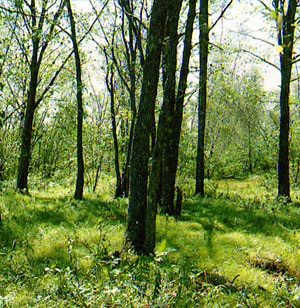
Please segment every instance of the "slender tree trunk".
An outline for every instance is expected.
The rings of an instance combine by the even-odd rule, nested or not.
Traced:
[[[47,1],[43,1],[41,12],[37,13],[36,0],[31,0],[29,7],[30,9],[30,24],[32,32],[28,34],[31,35],[32,47],[32,53],[31,62],[29,66],[30,70],[30,80],[28,92],[27,101],[25,112],[25,119],[22,134],[21,147],[21,151],[19,159],[17,177],[17,182],[16,189],[28,193],[28,177],[31,158],[32,142],[32,131],[35,111],[45,94],[53,84],[55,79],[59,74],[59,70],[48,86],[48,89],[45,89],[43,95],[39,98],[37,98],[37,91],[39,79],[39,71],[43,58],[43,56],[48,46],[51,37],[65,5],[65,1],[61,0],[59,7],[51,23],[48,34],[48,38],[40,47],[40,35],[36,35],[36,33],[42,34],[47,13]]]
[[[278,28],[278,37],[279,45],[284,46],[282,54],[280,54],[281,75],[280,110],[280,124],[279,147],[278,172],[278,196],[284,196],[290,199],[290,190],[289,167],[289,130],[290,120],[289,101],[290,89],[293,55],[295,25],[295,16],[297,8],[297,0],[290,0],[288,6],[287,12],[283,19],[282,29]],[[273,1],[278,14],[284,14],[280,6],[279,1]]]
[[[114,162],[115,168],[116,178],[117,184],[116,182],[115,198],[121,197],[122,195],[122,185],[120,169],[119,158],[119,149],[117,133],[117,128],[115,110],[115,99],[114,78],[114,74],[112,70],[109,81],[107,75],[106,81],[107,87],[110,93],[111,109],[111,113],[112,129],[114,145]]]
[[[249,163],[249,167],[248,169],[251,175],[253,174],[253,164],[252,151],[251,134],[250,122],[248,122],[248,155]]]
[[[159,69],[161,54],[161,50],[164,34],[167,7],[171,0],[154,0],[152,8],[150,24],[148,35],[146,53],[146,58],[143,70],[143,80],[140,101],[135,129],[132,149],[129,204],[128,211],[126,233],[126,242],[134,247],[137,253],[151,253],[153,245],[148,244],[145,247],[145,233],[154,231],[147,229],[152,226],[146,226],[147,188],[148,178],[148,165],[150,150],[150,135],[152,127],[159,74]]]
[[[137,54],[136,49],[134,46],[134,34],[132,16],[127,16],[129,24],[129,40],[128,45],[129,45],[127,57],[127,64],[129,72],[130,84],[130,97],[131,119],[129,137],[127,150],[127,154],[125,166],[123,171],[122,182],[122,191],[125,197],[128,197],[129,191],[129,179],[130,173],[129,171],[131,154],[132,150],[132,145],[134,133],[134,128],[136,117],[136,112],[137,114],[136,107],[136,60]]]
[[[73,45],[76,69],[77,96],[77,176],[75,192],[74,197],[75,199],[82,200],[83,196],[84,178],[84,171],[83,148],[83,104],[82,93],[83,89],[82,76],[81,63],[78,45],[77,40],[75,23],[74,19],[70,0],[67,3],[69,19],[71,28],[71,37]]]
[[[204,175],[205,167],[204,163],[205,137],[206,107],[207,99],[207,71],[208,57],[209,35],[208,13],[209,5],[209,0],[200,0],[200,11],[199,20],[200,34],[199,38],[200,44],[200,86],[199,90],[198,123],[198,144],[197,149],[196,172],[196,182],[195,193],[204,196]]]
[[[25,113],[25,118],[23,130],[22,135],[21,150],[18,167],[17,182],[17,189],[24,192],[28,192],[28,181],[29,167],[31,159],[31,150],[32,130],[33,126],[34,114],[37,106],[36,103],[36,99],[38,83],[39,67],[38,62],[38,58],[39,40],[34,38],[33,39],[33,50],[31,62],[30,67],[30,83],[29,88],[26,108]]]
[[[103,156],[101,155],[98,166],[97,167],[95,178],[94,182],[93,191],[94,193],[96,190],[99,177],[101,171],[102,163]]]
[[[31,148],[32,132],[34,115],[35,107],[34,103],[29,103],[29,99],[26,108],[24,125],[23,129],[21,147],[21,152],[19,160],[18,168],[17,181],[17,189],[23,192],[28,192],[28,181],[29,167],[31,159]]]

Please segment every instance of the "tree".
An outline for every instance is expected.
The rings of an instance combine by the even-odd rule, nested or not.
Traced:
[[[209,26],[208,22],[209,10],[208,12],[209,4],[209,0],[201,0],[200,3],[199,28],[200,29],[199,36],[199,48],[200,78],[198,115],[198,145],[197,149],[196,170],[196,183],[195,194],[199,193],[202,197],[204,194],[204,147],[205,139],[204,141],[205,133],[206,112],[207,90],[207,71],[208,59],[209,37]]]
[[[78,45],[76,32],[75,21],[73,15],[71,4],[71,0],[67,0],[67,4],[69,20],[71,28],[71,37],[73,45],[75,61],[76,71],[77,98],[77,176],[75,193],[74,195],[75,199],[82,200],[83,196],[84,178],[84,171],[83,148],[83,103],[82,94],[83,90],[82,75],[81,62]]]
[[[275,0],[273,3],[277,18],[278,38],[278,44],[282,49],[280,56],[281,82],[280,97],[280,123],[279,146],[278,171],[278,196],[284,196],[290,199],[289,151],[289,137],[290,115],[289,104],[290,88],[293,59],[293,52],[295,31],[296,23],[295,18],[297,10],[297,6],[299,6],[299,1],[295,0],[291,0],[287,1],[283,0]]]
[[[114,1],[114,12],[111,23],[105,26],[98,19],[101,30],[106,42],[105,47],[94,38],[93,39],[99,48],[104,53],[106,61],[104,69],[106,75],[106,84],[112,101],[115,106],[114,110],[119,112],[118,117],[121,123],[116,122],[117,114],[112,115],[112,130],[114,141],[115,171],[117,182],[116,186],[115,197],[128,196],[129,186],[129,173],[134,127],[136,116],[136,104],[138,88],[140,87],[139,77],[144,60],[143,39],[142,28],[146,26],[143,24],[144,12],[144,1],[137,3],[131,0],[118,0],[120,7]],[[130,113],[130,119],[122,117],[122,111],[129,108],[124,103],[124,95],[127,91],[128,97]],[[112,73],[115,85],[114,92],[110,90],[111,86],[107,79]],[[123,128],[125,125],[125,134],[121,135],[117,133],[118,125]],[[122,162],[122,156],[125,156],[124,162]],[[94,5],[93,10],[98,14]],[[123,164],[122,175],[120,168]],[[120,23],[118,16],[122,17]],[[126,96],[125,101],[128,101]],[[126,154],[124,150],[126,147]]]
[[[25,4],[29,10],[29,15],[24,11],[22,5],[17,5],[17,12],[22,15],[26,21],[26,27],[29,34],[31,33],[32,52],[30,61],[28,61],[30,70],[30,79],[25,114],[21,145],[21,151],[19,160],[17,180],[17,190],[28,192],[28,180],[29,166],[31,158],[31,152],[32,132],[34,116],[36,110],[46,93],[54,82],[53,78],[39,98],[38,95],[39,77],[41,66],[45,52],[50,42],[53,38],[55,28],[59,20],[66,2],[62,0],[59,3],[58,9],[51,19],[48,5],[54,5],[47,2],[49,1],[43,0],[39,11],[35,0],[31,0],[31,3],[25,2]],[[44,31],[44,27],[47,20],[50,24],[48,29]],[[53,77],[56,78],[57,74]]]
[[[153,245],[145,246],[145,235],[148,231],[145,225],[146,220],[147,198],[148,166],[150,151],[150,136],[153,125],[155,105],[159,75],[159,70],[162,45],[164,37],[165,25],[169,0],[154,0],[151,13],[150,23],[147,40],[146,57],[143,69],[143,80],[140,100],[135,128],[133,141],[131,161],[130,189],[126,233],[126,242],[134,247],[137,253],[151,253]]]
[[[209,0],[200,0],[199,28],[199,55],[200,71],[199,73],[200,83],[198,101],[199,99],[198,112],[198,143],[197,147],[196,170],[196,182],[195,193],[198,194],[199,193],[202,197],[204,194],[204,172],[205,168],[204,163],[205,134],[206,114],[207,92],[207,71],[208,65],[209,43],[209,33],[214,27],[217,23],[222,17],[233,1],[229,1],[228,3],[222,11],[220,15],[213,25],[209,27]]]
[[[196,5],[197,1],[191,0],[189,3],[189,8],[187,16],[186,23],[183,47],[183,55],[181,61],[179,80],[176,88],[175,70],[177,69],[177,63],[171,59],[176,58],[177,52],[177,40],[176,35],[173,34],[173,39],[169,38],[169,61],[165,70],[166,80],[166,85],[164,89],[164,103],[168,101],[168,107],[166,111],[164,111],[164,105],[162,109],[166,114],[161,119],[165,119],[162,124],[164,128],[162,131],[164,136],[163,138],[162,153],[162,184],[161,182],[162,192],[161,200],[163,208],[163,211],[170,215],[174,215],[174,199],[176,175],[178,162],[179,145],[180,141],[181,129],[183,114],[183,107],[185,99],[185,95],[187,86],[187,80],[189,72],[189,66],[192,47],[192,41],[194,21],[196,14]],[[177,11],[173,8],[173,14]],[[159,186],[155,189],[158,190]],[[172,22],[174,27],[174,22]]]

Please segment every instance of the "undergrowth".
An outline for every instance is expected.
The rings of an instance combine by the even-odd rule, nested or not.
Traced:
[[[84,201],[73,201],[70,188],[52,185],[31,192],[31,196],[20,195],[7,188],[0,198],[1,223],[0,232],[0,307],[277,307],[300,307],[300,211],[298,203],[290,203],[272,197],[272,192],[258,179],[254,180],[207,182],[207,196],[203,198],[186,196],[181,217],[177,218],[159,215],[157,219],[157,246],[155,256],[140,256],[122,250],[126,219],[127,199],[112,200],[106,193],[87,194]]]

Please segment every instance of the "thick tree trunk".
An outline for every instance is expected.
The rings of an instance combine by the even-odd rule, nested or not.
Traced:
[[[198,114],[198,144],[197,149],[196,172],[196,182],[195,193],[204,196],[204,175],[205,167],[204,163],[205,137],[206,107],[207,97],[207,73],[208,55],[209,37],[208,12],[209,4],[209,0],[200,0],[200,11],[199,20],[200,34],[199,38],[200,44],[200,80]]]
[[[150,26],[148,34],[146,54],[146,58],[143,71],[143,80],[140,101],[135,129],[132,149],[129,204],[128,211],[126,233],[126,242],[134,247],[137,253],[151,253],[153,245],[145,246],[147,193],[148,173],[148,164],[150,151],[149,147],[150,143],[149,141],[153,120],[159,75],[159,69],[161,54],[162,41],[163,41],[167,8],[170,0],[154,0],[151,15]],[[147,230],[147,232],[153,232],[153,230]]]
[[[290,199],[290,190],[289,167],[289,125],[290,120],[289,101],[290,89],[293,55],[295,24],[295,16],[297,8],[297,0],[290,0],[289,3],[287,12],[285,16],[283,16],[283,22],[282,29],[279,29],[278,37],[279,43],[284,47],[283,52],[280,56],[281,74],[280,110],[280,124],[279,147],[278,172],[278,196],[284,196]],[[275,9],[280,12],[279,2],[274,0]]]
[[[187,21],[183,55],[181,71],[180,74],[180,78],[176,100],[175,110],[172,115],[173,117],[173,123],[172,130],[174,133],[172,136],[172,141],[170,145],[173,149],[167,152],[170,156],[169,159],[175,161],[175,167],[171,176],[172,180],[175,187],[175,181],[178,157],[178,151],[183,110],[183,105],[189,69],[189,62],[192,45],[192,41],[193,25],[196,13],[196,0],[190,0],[189,11]],[[152,230],[151,232],[147,232],[145,241],[149,247],[154,248],[155,238],[155,216],[158,202],[160,197],[159,193],[161,188],[161,170],[164,134],[164,128],[162,128],[162,124],[166,115],[163,107],[159,119],[156,142],[153,157],[152,167],[150,176],[148,197],[147,218],[146,222],[147,226],[147,230]],[[165,86],[167,82],[167,72],[165,68],[164,73]]]
[[[156,220],[157,208],[157,204],[159,201],[160,196],[161,180],[161,170],[163,147],[164,136],[163,132],[164,130],[163,123],[163,119],[165,115],[162,109],[159,119],[157,131],[157,136],[153,152],[152,163],[149,181],[149,186],[147,202],[146,223],[146,227],[145,242],[144,246],[148,248],[146,249],[151,252],[154,250],[155,246]]]
[[[165,57],[164,65],[166,66],[164,69],[165,80],[164,89],[164,96],[162,110],[161,132],[163,135],[162,172],[162,204],[163,212],[173,215],[174,209],[174,186],[171,180],[174,170],[172,156],[173,155],[171,145],[173,134],[173,125],[175,109],[176,89],[176,77],[177,61],[178,29],[179,17],[182,4],[182,0],[173,0],[169,12],[166,33],[169,42]]]
[[[168,169],[169,178],[167,178],[168,182],[168,198],[165,198],[165,200],[169,200],[168,203],[172,205],[174,204],[175,183],[176,179],[176,174],[178,162],[179,147],[181,131],[182,120],[183,114],[183,108],[187,84],[187,80],[189,72],[189,66],[192,44],[193,27],[196,14],[196,6],[197,0],[189,0],[189,9],[186,26],[183,53],[182,61],[179,80],[178,87],[175,104],[175,109],[172,115],[172,125],[170,130],[171,134],[169,135],[168,146],[168,151],[164,152],[164,161],[167,161],[169,170]],[[166,189],[165,194],[166,196]]]
[[[76,33],[75,23],[72,11],[71,4],[70,0],[68,0],[67,6],[68,8],[68,12],[71,29],[71,37],[73,45],[76,69],[77,96],[77,176],[75,192],[74,197],[75,199],[82,200],[83,196],[84,178],[84,171],[83,148],[83,104],[82,93],[83,89],[82,76],[81,63]]]

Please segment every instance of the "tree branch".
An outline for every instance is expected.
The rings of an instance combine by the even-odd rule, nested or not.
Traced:
[[[261,42],[265,43],[272,46],[272,47],[276,47],[274,46],[276,45],[266,40],[253,36],[249,34],[243,33],[237,31],[229,30],[231,33],[235,33],[236,34],[241,35],[252,38],[252,39],[257,40]]]
[[[230,0],[230,1],[222,11],[218,18],[217,19],[209,29],[210,32],[217,24],[224,15],[227,10],[233,2],[233,0]]]
[[[248,53],[255,57],[259,59],[263,62],[275,68],[280,71],[281,71],[280,67],[279,67],[273,63],[262,57],[248,50],[242,49],[240,50],[246,53]]]

